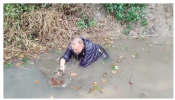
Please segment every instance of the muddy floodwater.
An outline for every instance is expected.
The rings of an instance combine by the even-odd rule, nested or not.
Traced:
[[[39,70],[39,66],[43,64],[46,66],[58,66],[56,60],[57,58],[61,57],[65,50],[60,52],[55,50],[40,55],[40,59],[30,59],[27,66],[23,65],[19,67],[13,66],[9,68],[4,68],[4,80],[3,84],[4,90],[4,98],[50,98],[52,95],[55,98],[173,98],[173,37],[157,37],[155,38],[149,38],[145,40],[139,40],[129,39],[123,40],[119,39],[113,40],[113,43],[109,46],[101,45],[106,49],[109,54],[110,58],[106,60],[104,60],[101,58],[91,64],[87,67],[79,67],[77,61],[70,60],[66,65],[66,78],[70,80],[69,84],[64,88],[54,88],[48,83],[49,79]],[[117,60],[119,56],[123,56],[125,59],[121,60],[118,64],[118,68],[115,74],[112,70],[111,64]],[[93,86],[93,82],[97,82],[98,85],[93,88],[96,90],[89,91],[92,86]],[[71,73],[77,73],[77,76],[71,76]],[[11,62],[15,65],[18,61],[18,60]],[[34,60],[35,64],[31,64]],[[136,56],[136,52],[139,54]],[[108,80],[103,82],[102,80]],[[35,83],[36,80],[39,83]],[[41,62],[45,59],[43,63]],[[100,92],[98,91],[100,87]],[[132,83],[132,85],[128,83]]]

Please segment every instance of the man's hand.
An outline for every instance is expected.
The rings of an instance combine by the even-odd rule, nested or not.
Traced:
[[[60,63],[60,71],[61,69],[64,73],[66,67],[65,62],[65,60],[61,58]]]
[[[60,71],[61,69],[64,73],[65,71],[66,65],[62,65],[61,67],[60,65]]]

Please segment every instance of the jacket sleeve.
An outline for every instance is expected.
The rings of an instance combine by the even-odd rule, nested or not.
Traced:
[[[62,57],[60,58],[63,58],[67,63],[69,61],[72,55],[72,52],[69,46],[66,51]]]

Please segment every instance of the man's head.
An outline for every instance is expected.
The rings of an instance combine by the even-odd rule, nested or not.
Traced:
[[[82,39],[78,36],[74,37],[73,37],[71,41],[71,46],[73,50],[76,54],[80,54],[82,51],[84,47],[84,43]]]

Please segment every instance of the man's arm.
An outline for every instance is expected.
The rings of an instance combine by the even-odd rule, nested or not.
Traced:
[[[62,57],[61,56],[60,63],[60,69],[64,71],[65,69],[65,63],[68,62],[71,57],[72,53],[70,49],[70,47],[68,47],[66,51]]]

